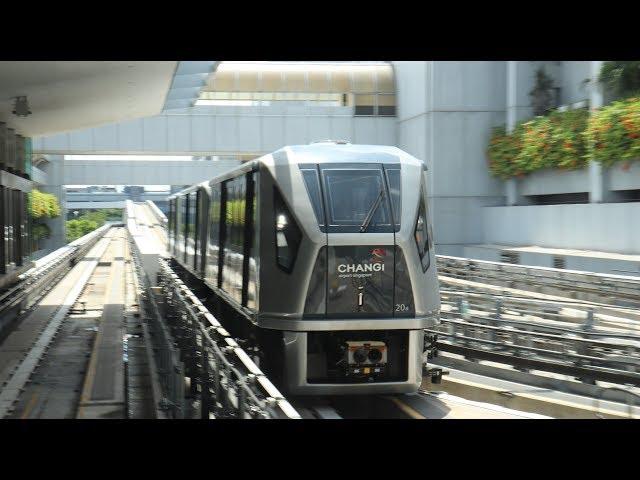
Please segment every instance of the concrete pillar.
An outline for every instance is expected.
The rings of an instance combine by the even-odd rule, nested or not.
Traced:
[[[608,196],[606,183],[607,172],[603,170],[602,165],[597,162],[589,162],[589,203],[600,203],[605,202]],[[598,80],[599,74],[603,61],[590,61],[590,110],[593,111],[601,107],[603,103],[603,95],[602,86]]]
[[[506,129],[507,133],[511,133],[515,127],[516,123],[517,113],[517,61],[507,61],[507,90],[506,113]],[[508,206],[518,205],[518,187],[516,178],[510,178],[505,183],[505,188],[506,202]]]
[[[60,155],[47,155],[48,162],[41,167],[47,177],[46,185],[42,185],[42,191],[53,194],[58,198],[61,209],[61,215],[57,218],[47,220],[46,222],[51,231],[50,237],[40,242],[45,250],[52,251],[66,245],[66,197],[64,187],[64,156]]]

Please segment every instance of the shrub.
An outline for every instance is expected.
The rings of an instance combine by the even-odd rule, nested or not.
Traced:
[[[506,128],[503,126],[494,128],[488,152],[489,162],[489,169],[494,175],[500,178],[505,179],[518,175],[523,175],[523,172],[517,170],[514,162],[519,150],[519,145],[520,135],[514,131],[511,135],[506,133]]]
[[[35,242],[43,238],[48,238],[50,235],[50,228],[46,224],[34,223],[32,226],[32,237]]]
[[[61,212],[61,208],[56,196],[52,194],[42,192],[34,188],[29,194],[28,198],[29,200],[29,211],[33,219],[48,218],[54,218],[60,216]]]
[[[66,222],[66,232],[67,242],[73,241],[85,235],[98,228],[99,226],[97,222],[92,220],[82,219],[75,220],[70,220]]]
[[[512,134],[506,134],[504,126],[494,129],[488,152],[490,170],[494,175],[504,179],[516,176],[521,176],[534,171],[546,168],[553,168],[574,169],[583,167],[588,162],[585,157],[586,147],[583,133],[586,127],[589,114],[587,110],[582,109],[563,112],[553,111],[549,116],[537,117],[531,120],[517,125]]]
[[[640,97],[634,97],[615,102],[594,112],[590,118],[584,136],[589,150],[588,157],[607,166],[619,161],[628,161],[640,158]]]

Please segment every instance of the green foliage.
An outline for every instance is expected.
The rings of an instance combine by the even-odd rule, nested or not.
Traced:
[[[505,179],[518,175],[525,173],[518,171],[514,161],[519,151],[520,134],[515,131],[511,134],[507,134],[504,126],[494,128],[488,151],[489,163],[489,170],[496,176]],[[516,130],[522,127],[518,126]]]
[[[67,242],[73,241],[104,225],[106,221],[113,220],[122,220],[122,209],[98,209],[96,210],[90,210],[86,211],[81,215],[76,218],[66,222],[66,232]]]
[[[28,196],[29,211],[32,218],[36,219],[47,218],[54,218],[60,216],[61,212],[61,208],[56,196],[52,194],[42,192],[36,189],[33,189]]]
[[[39,240],[50,236],[50,228],[45,224],[41,222],[48,218],[55,218],[61,215],[61,208],[58,200],[56,196],[52,194],[42,192],[34,188],[28,195],[28,211],[33,221],[31,227],[32,239],[35,244],[32,248],[37,249],[37,244]]]
[[[45,224],[38,223],[34,223],[31,228],[32,234],[32,240],[37,241],[44,238],[48,238],[50,235],[50,228]]]
[[[550,115],[534,119],[517,125],[512,134],[506,134],[504,126],[494,129],[488,150],[489,164],[490,171],[496,176],[504,179],[516,176],[522,176],[530,172],[546,168],[553,168],[574,169],[583,167],[588,162],[585,156],[586,148],[583,133],[586,127],[589,114],[587,110],[582,109],[563,112],[553,111]]]
[[[77,220],[70,220],[66,222],[66,237],[68,242],[71,242],[91,232],[99,227],[98,223],[95,221],[84,219],[79,219]]]
[[[615,102],[594,112],[589,119],[588,126],[584,134],[589,150],[590,158],[607,166],[619,161],[628,161],[640,159],[640,96]]]
[[[603,83],[613,91],[613,93],[621,97],[636,96],[640,94],[640,61],[614,61],[610,62],[604,62],[601,69],[599,77],[599,81]]]

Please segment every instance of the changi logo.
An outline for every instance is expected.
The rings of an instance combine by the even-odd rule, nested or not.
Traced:
[[[372,261],[375,263],[380,263],[384,262],[384,258],[386,255],[386,250],[382,248],[376,248],[371,251]]]
[[[342,264],[338,265],[338,272],[343,273],[354,273],[373,272],[377,272],[384,271],[384,263],[373,263],[371,264]]]

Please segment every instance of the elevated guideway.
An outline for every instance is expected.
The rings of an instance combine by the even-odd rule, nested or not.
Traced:
[[[440,385],[426,374],[422,388],[417,394],[350,397],[286,398],[260,369],[252,351],[227,333],[222,319],[215,318],[206,307],[203,298],[172,270],[167,248],[166,217],[153,202],[125,202],[124,226],[108,225],[50,255],[39,259],[15,290],[2,297],[2,310],[15,315],[0,346],[6,368],[2,372],[5,383],[0,392],[2,414],[11,418],[245,418],[405,418],[410,419],[515,418],[636,418],[640,412],[640,337],[637,332],[640,319],[631,318],[636,308],[619,304],[633,301],[637,286],[633,278],[438,256],[442,301],[442,324],[427,332],[426,356],[430,365],[447,369]],[[66,370],[59,367],[63,351],[72,353],[75,368]],[[557,295],[538,291],[540,284]]]
[[[317,399],[293,399],[292,404],[303,418],[402,418],[423,419],[470,418],[548,418],[544,416],[467,399],[442,392],[432,391],[424,391],[416,395],[377,396],[365,398],[361,397],[349,397]],[[140,203],[132,202],[128,204],[128,220],[132,228],[132,234],[152,239],[150,243],[157,245],[166,245],[166,218],[152,202]],[[159,255],[160,269],[160,276],[167,267],[163,256]],[[177,275],[171,273],[171,281],[178,281]],[[161,281],[158,285],[167,285]],[[430,383],[426,378],[424,383]],[[368,412],[363,416],[363,412]]]

